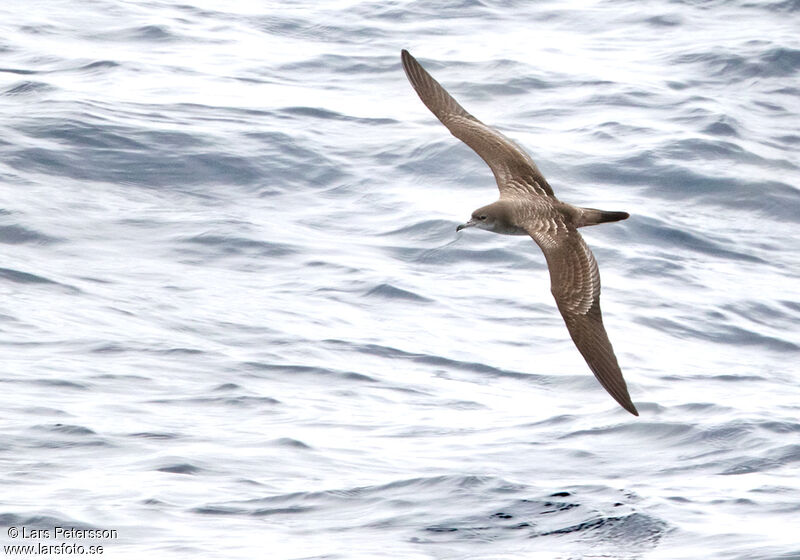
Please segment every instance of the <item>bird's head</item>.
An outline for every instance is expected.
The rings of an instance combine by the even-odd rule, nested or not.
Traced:
[[[457,232],[469,227],[477,227],[481,229],[491,230],[494,219],[490,214],[480,209],[472,213],[470,220],[465,223],[458,226],[456,230]]]
[[[514,234],[518,233],[518,229],[512,225],[511,210],[504,201],[498,201],[478,209],[473,212],[469,221],[457,227],[457,231],[470,227],[475,227],[497,233]]]

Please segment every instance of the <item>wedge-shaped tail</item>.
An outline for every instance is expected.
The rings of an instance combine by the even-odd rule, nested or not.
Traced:
[[[607,211],[589,208],[580,208],[581,213],[575,224],[576,227],[581,227],[594,225],[609,222],[614,222],[624,220],[631,216],[626,212],[618,211]]]

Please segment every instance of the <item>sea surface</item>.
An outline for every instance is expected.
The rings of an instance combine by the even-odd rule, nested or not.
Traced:
[[[0,537],[5,557],[101,557],[105,558],[434,559],[799,560],[800,542],[800,2],[748,0],[395,1],[13,0],[0,3]],[[581,230],[601,265],[604,321],[641,417],[626,413],[600,387],[572,343],[552,298],[544,258],[531,239],[454,228],[498,196],[492,175],[481,159],[449,134],[417,98],[400,66],[405,47],[472,113],[527,148],[561,199],[577,205],[630,212],[630,220]],[[101,531],[93,536],[57,533],[58,527]],[[10,546],[41,547],[27,555]]]

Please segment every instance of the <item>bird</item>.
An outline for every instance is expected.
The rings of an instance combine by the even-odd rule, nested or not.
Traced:
[[[626,410],[635,416],[639,414],[630,396],[617,359],[603,323],[600,305],[600,276],[596,259],[578,231],[582,227],[623,220],[630,216],[627,212],[578,207],[559,200],[531,157],[516,143],[469,113],[435,80],[407,50],[402,49],[401,60],[406,76],[423,103],[454,136],[466,144],[480,156],[492,171],[499,190],[499,199],[474,211],[467,222],[458,226],[456,232],[473,227],[500,234],[530,236],[543,252],[550,274],[552,294],[574,344],[603,388]]]

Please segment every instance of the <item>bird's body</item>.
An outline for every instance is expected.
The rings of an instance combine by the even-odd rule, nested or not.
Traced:
[[[551,290],[574,343],[601,384],[621,406],[635,415],[639,415],[631,400],[614,352],[603,325],[599,302],[600,278],[596,260],[578,231],[580,227],[629,218],[626,212],[612,212],[574,206],[558,200],[531,158],[515,143],[468,113],[458,102],[404,49],[401,57],[407,77],[423,102],[450,131],[455,136],[472,148],[488,165],[494,174],[500,193],[499,200],[474,211],[470,220],[456,229],[475,227],[506,235],[529,235],[543,251],[551,274]]]

